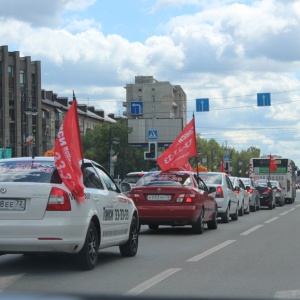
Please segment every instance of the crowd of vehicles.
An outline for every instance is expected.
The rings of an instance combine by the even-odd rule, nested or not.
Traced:
[[[271,175],[265,172],[265,159],[252,159],[250,163],[251,174],[248,179],[229,175],[224,172],[197,172],[176,170],[139,172],[130,172],[119,186],[102,166],[92,160],[84,159],[81,165],[84,189],[84,200],[81,204],[67,188],[59,174],[53,157],[24,157],[20,158],[1,159],[0,166],[0,254],[38,254],[61,253],[72,255],[82,269],[91,270],[97,265],[98,252],[102,249],[118,245],[122,257],[136,256],[138,248],[139,232],[142,225],[147,225],[150,230],[157,230],[161,226],[189,226],[193,234],[202,234],[206,225],[208,229],[218,229],[219,219],[224,223],[236,221],[245,214],[257,211],[262,207],[273,208],[295,201],[295,174],[289,170],[294,168],[292,160],[282,159],[278,162],[278,172]]]

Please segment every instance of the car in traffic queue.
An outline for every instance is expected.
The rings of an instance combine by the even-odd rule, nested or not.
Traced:
[[[101,165],[91,160],[84,159],[81,165],[84,188],[84,203],[77,201],[72,195],[60,177],[52,157],[24,157],[20,158],[0,159],[0,255],[9,254],[39,254],[60,253],[72,255],[83,270],[92,270],[97,264],[99,250],[113,246],[118,246],[122,256],[131,257],[136,255],[138,248],[138,211],[133,201],[122,194],[112,178]],[[129,189],[129,184],[125,183]]]
[[[229,176],[230,179],[232,183],[234,190],[239,200],[239,216],[243,216],[245,214],[249,214],[250,212],[249,194],[248,194],[245,186],[243,182],[239,177],[233,176]]]
[[[239,205],[237,196],[233,190],[233,186],[227,174],[222,172],[199,172],[199,176],[205,183],[209,188],[213,186],[216,190],[215,198],[217,203],[218,209],[218,214],[221,218],[223,223],[228,223],[230,219],[234,221],[238,220],[238,211]]]
[[[275,196],[275,190],[272,186],[271,182],[267,179],[259,179],[255,181],[255,186],[259,193],[260,199],[260,206],[263,207],[267,207],[271,210],[276,207]]]
[[[250,211],[254,212],[260,210],[260,201],[259,194],[255,186],[254,181],[252,178],[248,178],[240,177],[240,178],[243,182],[249,195],[249,197]]]
[[[131,172],[125,175],[125,176],[122,182],[128,182],[132,188],[133,187],[135,186],[135,185],[141,177],[148,173],[149,172],[140,171],[142,172]]]
[[[270,181],[272,187],[275,191],[275,201],[276,205],[280,206],[284,206],[285,204],[285,195],[284,190],[280,182],[279,181],[271,180]]]
[[[205,222],[209,229],[217,229],[218,225],[218,213],[217,204],[214,196],[215,188],[208,188],[203,181],[192,172],[172,170],[166,171],[151,172],[143,176],[131,190],[127,196],[134,201],[139,213],[139,221],[140,225],[148,225],[149,229],[158,229],[160,225],[177,226],[184,226],[188,225],[192,227],[192,232],[196,234],[203,234]]]

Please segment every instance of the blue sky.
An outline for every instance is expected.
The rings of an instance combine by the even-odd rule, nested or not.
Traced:
[[[211,111],[204,113],[195,112],[197,133],[207,139],[214,138],[221,144],[225,143],[239,151],[254,146],[261,149],[261,154],[275,154],[293,159],[300,166],[299,132],[300,100],[300,30],[300,0],[258,0],[254,1],[208,0],[56,0],[49,1],[30,0],[0,1],[0,45],[8,45],[10,51],[20,51],[22,56],[31,56],[33,60],[40,60],[42,67],[42,88],[70,98],[74,89],[79,102],[102,108],[107,113],[123,114],[124,109],[122,105],[126,96],[124,86],[128,83],[133,83],[136,75],[152,76],[159,81],[168,81],[172,84],[181,86],[187,95],[187,116],[189,121],[196,110],[196,98],[209,98]],[[271,93],[271,107],[257,107],[257,93]]]

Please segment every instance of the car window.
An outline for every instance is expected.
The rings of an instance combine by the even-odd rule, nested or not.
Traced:
[[[103,181],[107,189],[108,190],[118,192],[120,192],[117,186],[111,177],[105,172],[101,169],[96,167],[96,170],[98,174],[99,174]]]
[[[244,184],[243,184],[242,180],[239,180],[239,187],[245,190],[246,189]]]
[[[232,182],[231,181],[228,176],[226,176],[226,180],[228,188],[232,190],[234,189],[233,186]]]
[[[92,165],[90,164],[86,164],[82,166],[83,172],[83,182],[85,187],[93,188],[98,189],[104,189],[104,187],[99,176]]]
[[[222,175],[218,174],[202,174],[200,173],[199,175],[203,181],[207,184],[222,184]]]
[[[62,183],[55,166],[54,162],[44,161],[7,161],[5,162],[0,162],[0,182],[28,182],[51,183]]]
[[[189,186],[193,186],[192,182],[191,175],[186,173],[166,173],[160,172],[162,173],[149,173],[143,176],[138,182],[136,186],[144,186],[157,185],[178,186],[183,186],[181,185]]]

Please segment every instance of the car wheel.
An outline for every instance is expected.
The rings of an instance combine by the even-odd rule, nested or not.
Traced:
[[[251,206],[251,210],[252,212],[256,212],[256,204],[253,206]]]
[[[204,231],[204,226],[203,213],[203,209],[202,209],[198,218],[196,222],[192,224],[192,229],[193,233],[198,234],[202,234]]]
[[[244,214],[244,202],[243,202],[241,207],[238,212],[239,216],[243,216]]]
[[[216,207],[213,218],[211,221],[207,222],[208,229],[217,229],[218,227],[218,214],[217,209]]]
[[[268,209],[270,210],[274,209],[272,208],[274,207],[272,202],[268,205]]]
[[[98,232],[94,223],[94,222],[91,221],[89,226],[83,247],[77,255],[77,260],[79,264],[80,267],[84,270],[93,270],[96,265],[98,260],[99,240]]]
[[[226,211],[222,216],[222,222],[225,223],[229,223],[230,217],[229,206],[228,206]]]
[[[138,248],[138,224],[137,220],[135,216],[133,216],[130,228],[129,237],[128,241],[124,244],[119,246],[119,249],[122,256],[127,257],[132,257],[136,255]]]
[[[149,229],[156,230],[159,228],[159,225],[155,225],[151,224],[153,225],[148,225]]]
[[[237,205],[236,211],[231,217],[231,218],[233,221],[237,221],[238,220],[239,212],[238,207]]]

